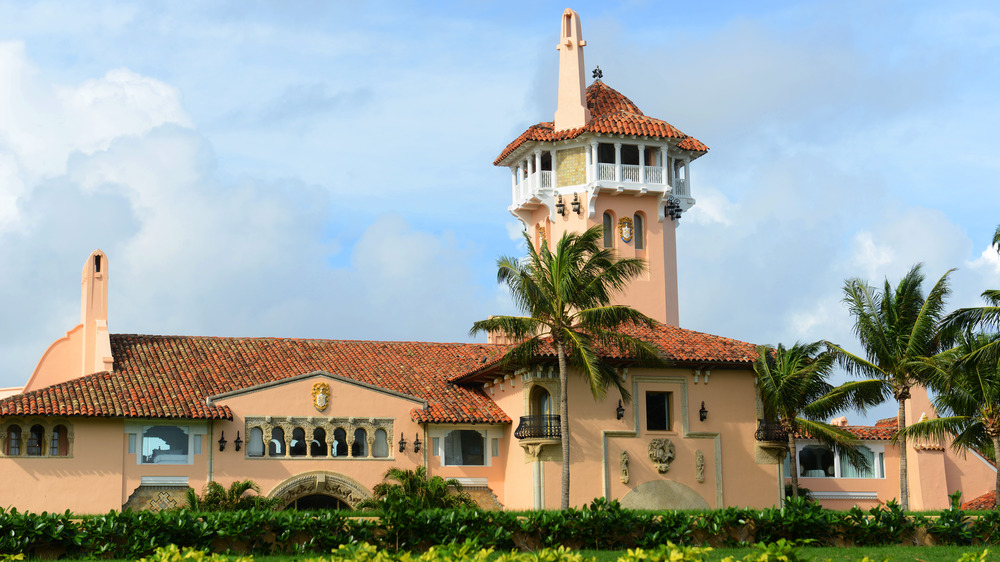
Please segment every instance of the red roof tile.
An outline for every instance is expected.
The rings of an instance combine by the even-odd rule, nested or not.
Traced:
[[[684,150],[699,152],[706,152],[709,148],[695,138],[686,135],[665,121],[646,116],[642,112],[630,99],[596,79],[587,89],[586,96],[592,118],[584,127],[555,131],[553,122],[542,122],[530,127],[503,150],[493,164],[498,165],[518,148],[529,141],[556,141],[574,138],[586,132],[610,134],[633,135],[655,138],[666,138],[679,139],[677,147]]]
[[[232,412],[224,406],[208,406],[206,400],[211,396],[316,371],[324,371],[427,400],[429,410],[416,409],[412,414],[416,421],[481,423],[510,423],[510,418],[479,389],[449,384],[448,379],[478,367],[488,357],[503,352],[504,346],[480,344],[317,340],[264,338],[222,338],[170,336],[111,335],[115,372],[100,373],[0,400],[0,415],[47,415],[205,419],[232,418]]]
[[[993,510],[996,506],[995,495],[995,491],[990,491],[961,505],[961,509],[966,510]]]
[[[691,364],[703,366],[723,366],[751,368],[756,354],[757,345],[733,339],[662,324],[654,328],[634,326],[622,330],[627,334],[640,338],[653,344],[658,348],[662,358],[670,363]],[[453,382],[467,382],[502,368],[502,354],[498,353],[491,360],[486,362],[477,370],[454,377]],[[615,350],[602,350],[601,356],[608,359],[628,360],[633,357]],[[541,350],[540,357],[555,358],[555,350],[549,346]]]

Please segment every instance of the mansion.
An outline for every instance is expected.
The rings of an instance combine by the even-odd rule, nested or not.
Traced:
[[[559,508],[562,461],[558,409],[560,389],[555,355],[541,353],[528,367],[514,368],[500,361],[510,344],[494,336],[485,344],[115,334],[108,313],[112,261],[99,249],[86,258],[82,272],[81,323],[52,341],[23,387],[0,391],[0,508],[85,514],[122,509],[165,509],[183,505],[187,489],[202,490],[208,481],[255,480],[265,494],[292,508],[352,507],[368,497],[387,469],[426,467],[429,474],[458,479],[483,507],[499,509]],[[597,402],[582,378],[570,372],[572,506],[600,497],[620,500],[625,507],[701,509],[776,505],[783,494],[787,471],[783,443],[761,421],[752,365],[757,345],[679,327],[676,234],[681,216],[695,204],[690,168],[709,148],[664,121],[645,115],[631,100],[603,82],[598,69],[587,86],[580,20],[570,9],[560,18],[558,104],[553,120],[531,126],[502,150],[493,164],[511,170],[512,212],[536,245],[598,224],[604,227],[604,244],[620,256],[644,258],[650,269],[617,299],[660,321],[658,328],[634,330],[657,347],[667,366],[651,367],[629,356],[608,356],[632,394],[630,403],[613,394]],[[843,462],[835,452],[804,440],[799,445],[800,482],[829,507],[873,506],[897,495],[899,448],[891,442],[894,419],[869,427],[845,425],[865,443],[873,469],[862,474]],[[973,453],[958,456],[944,443],[922,441],[909,448],[912,509],[947,507],[948,494],[960,488],[967,499],[991,490],[996,467]],[[935,414],[925,393],[914,391],[906,419]]]

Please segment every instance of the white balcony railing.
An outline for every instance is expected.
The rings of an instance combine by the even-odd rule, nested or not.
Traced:
[[[551,188],[553,184],[552,177],[553,172],[544,170],[540,172],[540,183],[539,187],[544,188]]]
[[[622,176],[622,181],[627,182],[636,183],[640,182],[640,165],[631,165],[621,164]]]
[[[663,184],[663,167],[655,167],[645,166],[645,177],[646,183],[655,184]]]
[[[598,180],[612,181],[616,180],[615,173],[615,169],[616,167],[614,163],[598,163]]]
[[[673,182],[673,191],[675,195],[680,195],[687,196],[689,195],[687,183],[685,179],[681,179],[675,178]]]

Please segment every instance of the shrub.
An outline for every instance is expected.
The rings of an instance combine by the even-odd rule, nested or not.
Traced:
[[[259,486],[251,480],[239,480],[232,483],[228,489],[214,481],[208,481],[200,498],[192,489],[188,489],[186,494],[187,506],[191,510],[204,512],[227,511],[238,511],[254,509],[274,509],[280,500],[276,498],[266,498],[259,495],[261,490]]]

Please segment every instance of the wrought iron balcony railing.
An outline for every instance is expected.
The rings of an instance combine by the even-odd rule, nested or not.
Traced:
[[[787,434],[779,423],[762,419],[758,419],[758,425],[755,434],[756,441],[773,442],[787,442],[788,438]]]
[[[535,415],[520,417],[520,422],[514,433],[515,437],[519,439],[558,439],[561,437],[560,424],[560,416],[556,415]]]

